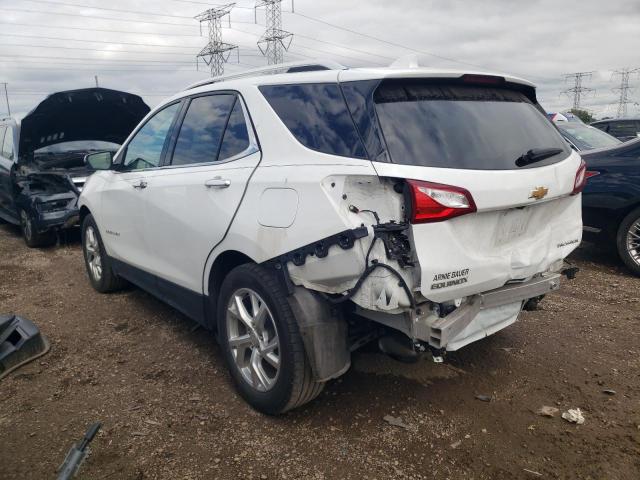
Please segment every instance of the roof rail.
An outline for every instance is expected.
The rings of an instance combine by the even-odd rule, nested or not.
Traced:
[[[309,61],[291,62],[252,69],[237,73],[215,77],[197,82],[188,86],[185,90],[188,90],[202,86],[221,82],[234,79],[246,78],[265,75],[270,75],[286,73],[295,73],[311,71],[330,70],[343,70],[347,68],[343,65],[333,61],[325,60],[318,60],[316,61]]]

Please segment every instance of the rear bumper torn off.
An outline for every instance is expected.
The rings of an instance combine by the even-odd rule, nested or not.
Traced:
[[[433,347],[439,349],[456,350],[472,342],[489,335],[515,322],[520,311],[524,300],[546,294],[559,288],[561,275],[557,273],[543,275],[526,282],[506,285],[500,288],[469,297],[466,303],[444,317],[437,317],[431,313],[413,314],[411,325],[413,338],[427,342]]]

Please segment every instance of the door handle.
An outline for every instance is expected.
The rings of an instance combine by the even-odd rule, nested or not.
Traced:
[[[147,182],[140,180],[138,184],[132,184],[133,188],[139,189],[143,189],[147,187]]]
[[[231,185],[231,181],[228,179],[227,179],[216,178],[205,181],[205,186],[208,188],[227,188]]]

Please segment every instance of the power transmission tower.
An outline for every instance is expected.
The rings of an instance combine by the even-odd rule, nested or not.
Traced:
[[[589,79],[594,72],[577,72],[573,73],[564,75],[566,80],[573,78],[574,80],[574,86],[562,92],[563,93],[569,96],[573,96],[573,109],[580,109],[581,99],[583,93],[593,92],[595,90],[593,89],[582,86],[583,79]]]
[[[238,63],[239,61],[239,53],[237,45],[222,42],[222,18],[230,13],[235,3],[228,4],[209,9],[196,16],[194,18],[200,22],[201,34],[202,32],[202,23],[207,21],[208,27],[208,36],[209,40],[207,44],[196,56],[197,66],[198,64],[198,59],[202,58],[206,65],[210,66],[212,77],[220,76],[224,74],[224,65],[228,60],[233,50],[238,50]]]
[[[620,87],[613,89],[615,91],[619,91],[619,96],[617,116],[619,118],[627,117],[627,105],[633,102],[629,99],[629,95],[632,90],[629,84],[631,74],[635,73],[640,71],[640,68],[623,68],[623,69],[614,71],[613,76],[619,75],[621,79]]]
[[[266,25],[267,29],[258,41],[257,44],[262,54],[267,57],[268,63],[270,65],[282,63],[284,59],[284,53],[290,46],[293,38],[293,34],[289,32],[282,30],[282,0],[260,0],[255,3],[254,12],[261,7],[265,7],[266,11]],[[257,24],[257,13],[255,13],[256,21]]]

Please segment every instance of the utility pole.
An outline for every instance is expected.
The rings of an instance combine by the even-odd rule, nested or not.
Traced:
[[[7,107],[8,115],[11,116],[11,112],[10,107],[8,94],[7,87],[7,83],[5,82],[3,82],[4,89],[6,102]]]
[[[210,66],[212,77],[220,76],[224,74],[224,65],[228,60],[233,50],[237,50],[239,63],[239,51],[237,46],[222,41],[222,18],[230,13],[236,3],[231,3],[206,10],[194,18],[200,22],[202,35],[202,23],[207,21],[208,27],[208,36],[209,40],[207,44],[196,56],[197,67],[199,58],[202,58],[206,65]]]
[[[269,65],[279,64],[283,62],[284,58],[284,52],[290,47],[293,37],[292,33],[282,30],[282,0],[260,0],[256,2],[254,9],[254,14],[257,24],[257,9],[261,7],[265,7],[266,13],[266,31],[260,38],[257,43],[258,47],[263,55],[267,57]]]
[[[632,90],[629,84],[631,74],[635,73],[640,71],[640,68],[623,68],[623,69],[614,71],[613,76],[619,75],[621,79],[620,87],[613,89],[615,91],[619,91],[619,97],[617,114],[617,118],[622,118],[627,116],[627,105],[633,102],[629,98],[629,94]]]
[[[564,75],[565,79],[567,80],[571,78],[574,79],[574,86],[561,93],[567,94],[569,96],[573,96],[573,109],[580,109],[581,99],[583,93],[593,92],[594,90],[590,88],[585,87],[582,85],[583,79],[589,79],[594,72],[580,72],[572,73]]]

